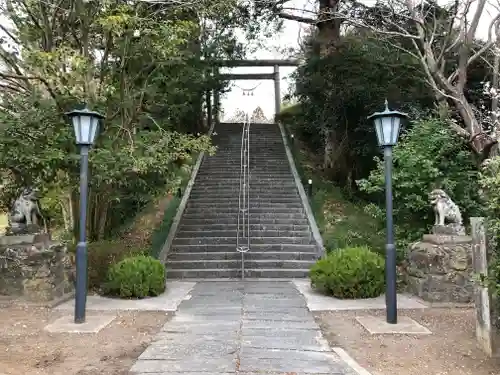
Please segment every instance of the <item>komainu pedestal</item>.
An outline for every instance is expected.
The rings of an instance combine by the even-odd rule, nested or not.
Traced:
[[[74,271],[71,260],[65,245],[51,241],[49,235],[41,233],[42,234],[29,234],[0,237],[0,295],[12,296],[34,302],[48,302],[60,299],[74,290]]]
[[[473,301],[474,295],[474,287],[472,257],[472,238],[466,235],[463,227],[459,225],[434,225],[432,234],[424,235],[422,241],[411,244],[406,263],[406,278],[408,291],[428,302],[449,302],[468,303]]]

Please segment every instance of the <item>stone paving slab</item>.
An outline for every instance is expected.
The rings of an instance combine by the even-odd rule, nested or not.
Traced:
[[[167,281],[165,293],[159,296],[141,299],[129,299],[109,298],[95,295],[91,295],[87,297],[86,309],[90,311],[120,311],[124,310],[133,311],[165,311],[172,312],[176,311],[179,305],[187,296],[196,283],[192,282],[171,281]],[[74,311],[74,298],[56,307],[55,310]]]
[[[310,330],[297,329],[294,327],[282,328],[278,328],[278,329],[274,327],[270,328],[250,328],[244,325],[241,331],[242,336],[254,336],[275,337],[279,338],[300,337],[305,339],[309,339],[313,340],[318,337],[319,337],[317,329],[308,329]]]
[[[239,340],[236,339],[232,340],[224,340],[214,341],[210,340],[201,342],[197,341],[187,341],[179,345],[177,342],[165,342],[162,340],[158,341],[155,346],[151,346],[144,351],[139,358],[140,360],[154,359],[177,360],[188,360],[194,356],[198,358],[206,358],[221,357],[234,354],[238,351],[240,345]]]
[[[144,351],[130,371],[135,374],[180,375],[259,375],[264,374],[268,375],[290,373],[308,375],[351,375],[355,374],[346,362],[329,347],[312,315],[308,310],[304,299],[291,282],[236,282],[200,282],[190,292],[191,298],[183,301],[173,319],[166,323],[151,345]]]
[[[361,299],[339,299],[332,297],[323,295],[313,290],[310,285],[310,280],[306,279],[307,280],[294,280],[293,282],[296,287],[304,297],[307,302],[307,306],[310,311],[331,311],[354,310],[386,309],[385,294],[375,298]],[[420,309],[427,308],[429,307],[416,298],[405,294],[398,294],[397,297],[398,305],[398,309]]]
[[[317,341],[317,338],[312,338],[305,339],[301,337],[298,341],[297,337],[290,337],[286,338],[282,337],[256,336],[249,336],[243,335],[241,338],[242,346],[250,348],[277,349],[290,350],[321,351],[330,351],[329,347]]]
[[[221,356],[216,358],[197,358],[195,354],[186,359],[168,360],[163,359],[143,360],[138,360],[133,366],[130,371],[133,373],[159,373],[163,374],[170,371],[179,372],[208,372],[212,374],[218,374],[221,372],[229,372],[234,371],[237,365],[237,359],[236,354],[232,355]]]
[[[314,321],[313,317],[309,315],[307,309],[303,312],[289,313],[286,310],[281,312],[277,311],[248,311],[244,313],[244,318],[248,320],[257,320],[280,321],[290,321],[303,322],[309,320]]]
[[[116,315],[87,315],[84,323],[74,324],[74,315],[66,315],[68,316],[63,316],[57,319],[43,328],[48,332],[55,333],[97,333],[103,329],[111,323],[116,317]]]
[[[399,334],[422,335],[427,335],[432,333],[430,330],[415,321],[409,317],[399,316],[397,324],[388,324],[385,317],[373,316],[360,316],[355,319],[371,334]]]
[[[310,319],[294,322],[292,326],[289,321],[282,321],[259,319],[249,319],[243,318],[243,323],[244,327],[248,328],[261,329],[270,329],[271,327],[274,329],[288,329],[292,328],[296,330],[318,330],[318,327],[314,320],[315,319]]]
[[[349,374],[348,368],[335,353],[331,353],[308,351],[275,350],[263,349],[259,349],[243,347],[240,356],[240,366],[239,370],[243,372],[273,372],[290,373],[301,372],[309,374],[319,374],[323,373],[336,374]]]

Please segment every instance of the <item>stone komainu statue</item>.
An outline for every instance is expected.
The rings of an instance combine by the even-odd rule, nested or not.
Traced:
[[[463,222],[462,216],[460,210],[456,204],[452,200],[444,190],[438,189],[434,189],[429,195],[429,199],[435,213],[435,225],[443,226],[447,224],[456,224],[462,226]]]
[[[40,209],[38,196],[39,190],[35,188],[24,188],[20,196],[16,199],[8,216],[9,222],[9,232],[12,234],[17,234],[28,233],[32,231],[38,231],[42,225],[45,227],[45,221]]]

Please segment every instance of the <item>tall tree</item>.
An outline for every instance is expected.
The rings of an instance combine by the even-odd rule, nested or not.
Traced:
[[[130,209],[141,205],[155,194],[177,184],[179,167],[183,168],[194,154],[202,150],[211,150],[208,137],[183,134],[197,120],[189,118],[199,105],[200,94],[206,89],[221,84],[206,74],[209,62],[202,59],[203,49],[196,46],[202,43],[207,48],[210,39],[213,56],[233,57],[239,49],[234,35],[236,26],[244,25],[243,19],[227,17],[228,12],[237,12],[236,1],[202,2],[195,7],[169,2],[162,4],[109,0],[67,0],[49,1],[5,0],[0,5],[1,15],[8,21],[0,26],[4,35],[0,42],[0,85],[3,89],[0,96],[0,172],[6,179],[0,198],[5,207],[20,185],[35,184],[46,190],[57,191],[56,198],[66,214],[78,212],[75,208],[78,176],[77,150],[64,112],[85,103],[106,116],[91,157],[89,228],[90,239],[99,239],[132,213]],[[222,36],[211,32],[203,37],[199,14],[214,23],[225,20],[226,28]]]
[[[443,111],[450,106],[456,111],[461,121],[453,126],[453,130],[465,138],[480,160],[488,157],[497,141],[491,132],[482,124],[478,110],[466,95],[466,90],[470,71],[478,61],[487,57],[494,45],[500,26],[500,13],[493,16],[487,23],[488,37],[487,41],[478,41],[477,36],[479,25],[485,22],[487,0],[458,0],[449,5],[441,6],[434,2],[422,2],[417,4],[410,0],[385,0],[370,8],[358,3],[355,9],[349,16],[344,12],[333,12],[330,17],[341,19],[353,27],[366,29],[376,33],[379,37],[418,60],[426,82],[432,90]]]

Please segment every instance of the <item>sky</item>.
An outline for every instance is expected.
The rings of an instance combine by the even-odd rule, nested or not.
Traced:
[[[231,90],[221,97],[222,112],[221,117],[229,117],[239,109],[251,111],[258,106],[262,108],[266,117],[270,118],[274,117],[274,84],[272,80],[266,80],[246,81],[233,81]],[[287,48],[297,49],[302,37],[309,26],[293,21],[284,20],[283,30],[274,37],[264,42],[264,47],[247,56],[248,59],[285,59],[291,57],[279,52],[278,48],[282,49]],[[287,12],[310,17],[315,8],[316,0],[291,0],[286,6],[294,11]],[[290,76],[297,68],[291,67],[280,67],[281,81],[281,98],[291,90],[292,80]],[[489,4],[478,29],[478,37],[487,38],[487,28],[493,15],[499,11]],[[236,68],[221,70],[221,73],[272,73],[273,67]],[[248,89],[257,86],[252,97],[243,96],[240,87]],[[373,5],[377,0],[360,0],[367,5]],[[445,3],[452,0],[438,0],[438,3]],[[498,5],[500,0],[488,0]],[[0,22],[4,23],[5,19],[0,16]],[[473,4],[471,11],[474,11],[475,4]]]
[[[237,109],[248,110],[252,110],[260,106],[267,118],[273,118],[274,114],[274,84],[272,80],[249,81],[231,81],[233,86],[230,91],[221,97],[222,117],[229,118]],[[278,52],[272,48],[278,46],[282,48],[287,47],[298,48],[300,40],[308,26],[294,21],[289,21],[285,20],[283,30],[273,40],[266,40],[264,44],[267,47],[257,51],[253,54],[248,56],[248,59],[285,59],[289,57]],[[493,15],[498,13],[498,9],[492,6],[493,3],[499,4],[499,0],[490,0],[491,2],[487,7],[480,24],[478,28],[477,37],[487,39],[488,27]],[[313,0],[292,0],[287,6],[295,9],[295,14],[301,13],[305,16],[311,16],[310,11],[315,9]],[[281,79],[281,97],[287,94],[291,88],[292,81],[289,76],[297,69],[295,68],[280,67]],[[272,73],[273,67],[265,68],[235,68],[222,71],[224,73]],[[259,85],[255,90],[253,97],[243,96],[242,90],[236,86],[249,89]],[[377,0],[361,0],[361,2],[367,5],[373,5]],[[437,0],[441,4],[446,4],[450,0]],[[471,11],[475,10],[475,4],[472,4]],[[303,8],[306,12],[300,12]]]
[[[241,81],[231,81],[232,87],[230,91],[221,96],[222,118],[228,118],[239,109],[246,111],[255,109],[259,105],[268,119],[272,119],[274,115],[274,82],[271,80],[243,80]],[[248,59],[286,59],[290,57],[279,52],[277,48],[298,48],[300,39],[309,26],[293,21],[284,20],[282,31],[271,40],[266,40],[264,44],[265,47],[248,56]],[[281,98],[288,93],[291,87],[292,80],[290,76],[296,69],[295,67],[280,67],[280,80]],[[273,67],[257,67],[251,68],[241,67],[220,71],[226,73],[273,73]],[[306,11],[314,9],[313,1],[309,0],[292,0],[288,7]],[[254,96],[247,96],[243,97],[240,87],[249,89],[258,86],[254,91]],[[299,10],[294,13],[300,14]]]

